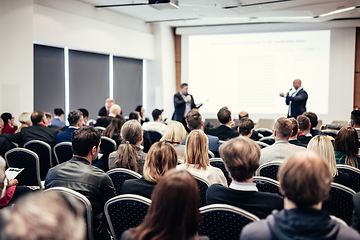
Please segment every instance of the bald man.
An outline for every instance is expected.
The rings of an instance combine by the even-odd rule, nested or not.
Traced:
[[[286,98],[286,104],[289,105],[289,108],[287,116],[296,118],[300,115],[306,112],[306,103],[308,98],[308,94],[307,93],[302,87],[302,83],[300,79],[295,79],[293,82],[293,87],[286,95],[286,96],[282,93],[279,95]]]

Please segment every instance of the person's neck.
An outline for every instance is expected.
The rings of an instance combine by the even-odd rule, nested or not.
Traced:
[[[89,155],[85,157],[77,155],[73,155],[74,157],[81,158],[87,160],[91,165],[92,161],[92,158],[90,154]]]
[[[140,149],[142,141],[140,141],[135,144],[134,145],[135,147],[139,147]]]
[[[238,181],[236,182],[245,183],[253,183],[253,177],[252,177],[248,179],[247,179],[244,181]],[[235,181],[237,181],[233,179],[233,178],[231,179]]]
[[[289,200],[286,196],[284,199],[284,209],[288,210],[293,209],[294,209],[298,208],[296,204],[293,201]],[[319,204],[315,204],[307,208],[311,208],[315,209],[320,210],[322,209],[322,202],[317,203]]]
[[[61,117],[57,116],[56,116],[53,118],[60,120],[61,122]]]
[[[296,135],[289,138],[289,140],[297,140],[297,133]]]
[[[275,142],[280,140],[284,140],[288,142],[289,140],[289,138],[281,138],[277,136],[274,137],[275,141]]]
[[[306,130],[300,130],[300,133],[310,133],[310,129]]]
[[[161,122],[161,120],[159,119],[155,120],[153,121],[155,122]]]
[[[225,126],[230,127],[231,123],[231,121],[229,121],[229,122],[225,124],[221,123],[220,124],[220,125],[224,125]]]

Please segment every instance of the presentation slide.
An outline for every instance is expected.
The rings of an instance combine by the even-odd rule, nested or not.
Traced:
[[[292,83],[294,79],[302,79],[302,86],[309,96],[307,104],[307,109],[318,114],[328,114],[330,43],[330,29],[322,31],[304,31],[238,34],[204,35],[189,36],[188,45],[188,77],[189,91],[194,97],[196,103],[205,103],[201,108],[201,114],[216,114],[221,107],[226,106],[235,114],[243,110],[257,114],[281,114],[286,115],[288,108],[285,103],[285,98],[280,97],[279,93],[293,92]]]

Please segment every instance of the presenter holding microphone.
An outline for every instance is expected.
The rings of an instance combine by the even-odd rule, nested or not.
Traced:
[[[301,87],[301,83],[302,84],[300,79],[295,79],[293,82],[293,89],[292,87],[285,97],[284,92],[279,95],[286,98],[286,104],[289,105],[289,108],[287,116],[296,118],[300,115],[306,112],[306,104],[308,97],[308,96],[307,92]]]

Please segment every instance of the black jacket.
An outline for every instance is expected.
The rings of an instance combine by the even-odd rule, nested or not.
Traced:
[[[172,120],[180,121],[180,122],[184,119],[184,115],[186,108],[186,103],[180,93],[178,93],[174,95],[174,106],[175,110],[173,116],[172,115]],[[191,104],[191,109],[195,108],[196,106],[194,100],[194,99],[191,94],[190,96],[191,96],[190,106]]]
[[[151,199],[151,195],[157,183],[148,181],[143,177],[139,179],[134,179],[126,180],[123,184],[121,189],[120,194],[134,194],[138,195]]]
[[[94,236],[96,240],[111,239],[107,231],[107,224],[104,213],[104,205],[110,198],[115,197],[115,190],[111,179],[105,172],[89,163],[86,159],[74,157],[72,159],[54,167],[49,170],[45,180],[45,188],[60,187],[65,187],[71,189],[80,193],[87,197],[91,203],[93,212],[93,224]]]
[[[239,136],[239,133],[237,131],[230,128],[224,125],[220,125],[219,127],[211,129],[208,130],[207,134],[211,135],[216,136],[220,139],[218,140],[224,140],[224,141],[229,139],[234,138]]]

